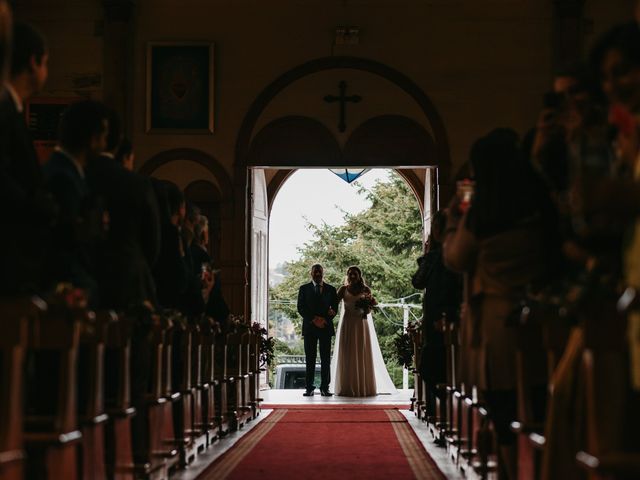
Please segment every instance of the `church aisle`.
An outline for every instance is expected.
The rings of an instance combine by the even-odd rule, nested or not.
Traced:
[[[288,478],[323,479],[347,478],[386,479],[441,479],[445,478],[423,447],[404,416],[398,409],[390,406],[354,405],[314,406],[292,405],[274,409],[272,413],[208,468],[198,479],[202,480],[225,479],[258,479],[262,480]]]

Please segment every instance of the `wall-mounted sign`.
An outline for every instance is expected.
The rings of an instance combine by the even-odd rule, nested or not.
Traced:
[[[80,100],[80,98],[70,97],[44,97],[40,98],[34,98],[29,101],[26,106],[25,111],[27,123],[34,142],[34,146],[41,164],[47,161],[56,145],[57,141],[58,127],[61,115],[70,104]]]

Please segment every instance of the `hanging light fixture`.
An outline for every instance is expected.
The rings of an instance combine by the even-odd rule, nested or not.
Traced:
[[[370,169],[364,168],[342,168],[338,169],[328,169],[333,173],[345,181],[350,184],[351,183],[361,176],[366,173]]]

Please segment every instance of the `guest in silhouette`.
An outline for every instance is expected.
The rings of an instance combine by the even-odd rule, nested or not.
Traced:
[[[101,155],[89,159],[86,171],[87,184],[96,204],[100,206],[108,226],[105,242],[98,255],[98,275],[104,306],[111,308],[126,309],[147,302],[155,306],[156,302],[155,284],[151,270],[157,259],[160,248],[160,220],[156,199],[149,179],[124,168],[114,158],[121,147],[121,123],[116,112],[111,111],[109,117],[109,131],[106,149]]]
[[[442,254],[442,243],[446,222],[446,215],[443,211],[439,211],[434,214],[431,224],[431,233],[425,245],[425,253],[417,260],[418,269],[411,279],[414,288],[425,289],[423,297],[423,317],[422,322],[423,344],[421,353],[420,370],[430,395],[430,400],[427,406],[429,415],[435,415],[433,408],[437,391],[435,386],[446,382],[446,354],[443,334],[440,328],[442,321],[457,321],[462,295],[462,280],[461,275],[453,272],[445,267]]]
[[[125,169],[129,171],[134,171],[135,155],[132,142],[129,139],[123,138],[120,143],[116,152],[115,157],[116,162],[119,164]]]
[[[188,287],[189,275],[185,257],[186,253],[184,247],[181,234],[181,229],[185,214],[185,201],[184,196],[177,186],[171,182],[165,181],[155,181],[154,186],[161,212],[161,242],[160,253],[153,272],[156,284],[158,302],[161,307],[180,310],[182,306],[182,299]]]
[[[18,22],[13,29],[13,45],[8,82],[3,83],[5,89],[0,98],[0,230],[12,233],[0,235],[0,293],[21,293],[40,290],[42,280],[41,266],[44,258],[44,247],[48,241],[48,228],[54,214],[53,203],[43,186],[43,179],[31,136],[26,125],[24,109],[25,103],[43,88],[48,74],[48,53],[44,37],[32,26]],[[5,2],[0,7],[3,12],[3,49],[7,49],[6,19],[9,14]],[[8,62],[5,54],[1,60],[3,66]]]
[[[103,104],[93,101],[82,101],[69,106],[62,116],[59,127],[59,144],[49,161],[44,165],[44,175],[48,186],[59,206],[59,215],[54,229],[48,268],[48,279],[50,283],[69,282],[78,287],[86,289],[90,295],[92,306],[98,304],[95,259],[96,244],[103,238],[104,228],[102,215],[91,202],[86,177],[86,169],[88,164],[105,150],[107,144],[108,124],[108,111]]]
[[[490,414],[495,425],[502,463],[508,478],[516,478],[516,439],[510,428],[510,422],[517,418],[516,399],[516,329],[509,319],[528,288],[541,286],[548,280],[558,257],[555,210],[540,179],[522,154],[516,132],[506,129],[496,129],[476,142],[472,148],[470,158],[475,187],[470,207],[461,209],[461,199],[455,197],[449,209],[450,219],[443,245],[443,256],[447,267],[460,272],[474,272],[469,286],[471,298],[469,302],[473,314],[460,336],[471,339],[479,354],[474,376],[469,377],[470,385],[478,385],[488,405]],[[540,368],[530,370],[531,385],[543,385],[547,382],[542,349],[539,360],[532,362]]]

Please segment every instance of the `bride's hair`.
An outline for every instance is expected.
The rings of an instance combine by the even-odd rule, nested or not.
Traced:
[[[362,275],[362,273],[361,269],[357,266],[350,266],[347,270],[346,275],[344,281],[344,286],[348,286],[349,284],[348,280],[348,276],[351,271],[356,271],[358,274],[360,279],[359,283],[355,285],[361,291],[369,288],[364,279]]]

